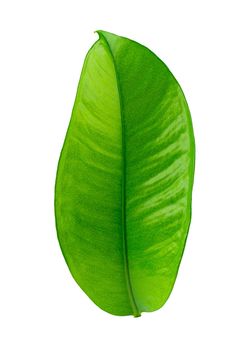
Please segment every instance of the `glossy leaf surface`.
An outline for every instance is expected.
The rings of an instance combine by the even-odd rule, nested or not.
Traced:
[[[194,141],[190,113],[181,88],[171,73],[161,60],[147,48],[133,41],[99,30],[99,40],[92,46],[85,59],[70,123],[62,150],[58,167],[55,194],[55,208],[58,237],[65,259],[74,278],[87,295],[103,310],[116,315],[131,315],[138,316],[143,312],[156,310],[164,304],[172,289],[184,249],[191,216],[191,198],[194,168]]]

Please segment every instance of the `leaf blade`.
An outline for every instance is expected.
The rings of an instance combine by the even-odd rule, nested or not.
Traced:
[[[60,244],[68,252],[68,257],[77,257],[71,268],[72,259],[67,262],[74,277],[81,287],[98,306],[111,313],[123,315],[130,314],[137,316],[143,311],[152,311],[162,306],[169,296],[174,283],[185,244],[191,213],[191,198],[194,157],[194,141],[190,116],[186,102],[180,87],[166,66],[150,51],[141,45],[109,33],[99,31],[100,38],[97,43],[102,45],[107,56],[112,76],[111,87],[103,81],[100,89],[105,92],[96,97],[96,81],[101,78],[89,79],[93,89],[88,85],[84,90],[85,97],[92,108],[86,123],[93,121],[94,106],[104,100],[107,107],[101,110],[97,109],[97,119],[107,111],[114,110],[113,106],[107,105],[104,97],[112,89],[116,89],[113,100],[118,102],[119,111],[115,105],[114,117],[105,118],[101,125],[97,123],[101,130],[106,124],[111,128],[100,134],[102,138],[108,138],[118,130],[116,140],[119,161],[106,187],[102,183],[102,188],[105,195],[112,193],[113,197],[109,198],[108,204],[117,203],[111,212],[103,220],[117,221],[117,225],[106,236],[106,227],[100,225],[100,230],[94,229],[98,234],[98,241],[105,231],[104,242],[107,248],[107,238],[113,239],[118,232],[118,239],[112,250],[103,249],[98,244],[93,254],[77,238],[77,222],[74,226],[73,231],[74,242],[72,249],[67,249],[66,243],[70,228],[58,228],[58,235],[64,236],[64,240]],[[94,217],[95,224],[105,210],[101,205],[105,198],[98,197],[91,199],[91,195],[98,192],[91,190],[84,201]],[[83,283],[81,276],[86,274],[78,268],[83,264],[90,267],[90,261],[97,263],[97,278],[89,273],[89,280]],[[91,143],[94,151],[92,157],[98,155],[100,138],[93,134]],[[109,262],[117,251],[118,257],[112,271],[107,275],[106,257]],[[105,66],[101,74],[106,73],[106,63],[103,59],[103,51],[95,56],[94,62],[100,58],[99,68]],[[70,187],[75,189],[75,194],[69,207],[74,207],[75,198],[80,198],[75,179]],[[73,114],[81,115],[80,103],[77,96]],[[64,197],[64,185],[56,190],[56,197]],[[89,165],[89,169],[83,179],[84,183],[81,187],[85,186],[89,172],[98,171]],[[82,216],[81,208],[77,208],[73,213],[73,218]],[[111,143],[103,144],[102,151],[106,156]],[[85,219],[85,225],[91,230],[90,213]],[[57,214],[57,218],[69,215],[69,209]],[[90,235],[89,245],[93,247],[96,237]],[[68,175],[65,169],[66,174],[58,170],[58,178],[64,178]],[[80,139],[81,128],[73,126],[69,129],[78,130]],[[105,157],[102,166],[109,165],[109,159]],[[175,204],[176,216],[173,208],[169,203],[172,199]],[[72,137],[67,133],[65,146]],[[69,151],[70,155],[77,145],[72,145]],[[89,137],[93,128],[92,122],[89,126]],[[82,238],[85,232],[83,226],[80,232]],[[61,156],[60,164],[67,158]],[[188,191],[182,195],[183,186]],[[96,206],[91,206],[92,200],[96,201]],[[113,119],[117,123],[112,130]],[[101,179],[97,176],[96,180],[97,184]],[[116,265],[118,273],[114,276]],[[177,218],[182,217],[182,224]],[[182,204],[177,205],[179,198]],[[80,149],[76,156],[80,157]],[[182,112],[179,117],[179,107]],[[105,181],[108,176],[104,173]],[[188,203],[184,205],[184,198]],[[106,79],[110,78],[107,72]],[[170,210],[173,215],[168,215]],[[113,177],[117,174],[117,179]],[[115,187],[115,191],[110,187]]]

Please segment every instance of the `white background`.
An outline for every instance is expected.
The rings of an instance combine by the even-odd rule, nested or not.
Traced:
[[[180,350],[233,349],[233,170],[232,166],[233,158],[233,56],[232,43],[233,27],[231,1],[146,0],[140,1],[119,0],[45,1],[22,1],[0,0],[0,157],[1,161],[0,184],[0,236],[0,319],[0,349],[5,350],[37,350],[133,349]],[[112,316],[102,311],[91,302],[75,283],[66,266],[57,241],[53,213],[53,195],[56,167],[72,108],[82,64],[87,51],[97,38],[95,29],[102,29],[131,38],[147,46],[165,62],[179,81],[186,95],[192,114],[197,146],[195,182],[193,200],[193,218],[185,252],[173,293],[164,307],[157,312],[145,314],[140,318]]]

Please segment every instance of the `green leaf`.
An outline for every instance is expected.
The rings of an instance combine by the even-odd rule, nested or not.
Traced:
[[[191,199],[194,170],[194,139],[190,114],[184,95],[178,83],[163,62],[147,48],[131,40],[98,30],[99,39],[88,52],[84,64],[69,126],[60,158],[57,173],[55,193],[55,212],[58,237],[61,248],[71,273],[81,288],[100,308],[114,315],[131,315],[138,316],[143,312],[153,311],[161,307],[166,301],[173,287],[183,253],[191,217]]]

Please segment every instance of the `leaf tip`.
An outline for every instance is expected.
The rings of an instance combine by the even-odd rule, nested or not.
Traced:
[[[99,36],[100,39],[103,35],[103,31],[101,30],[95,30],[94,33],[97,33]]]

